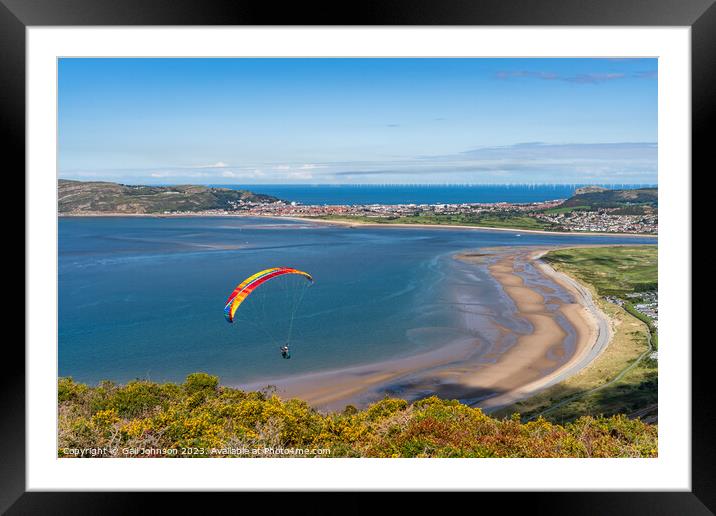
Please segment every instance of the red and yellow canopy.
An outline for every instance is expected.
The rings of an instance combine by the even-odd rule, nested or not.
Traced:
[[[247,278],[238,285],[231,294],[228,299],[224,309],[225,317],[229,323],[233,323],[235,313],[238,308],[245,299],[259,286],[269,280],[282,275],[289,274],[295,274],[303,276],[311,282],[313,282],[312,276],[305,272],[293,268],[283,267],[276,267],[263,270]]]

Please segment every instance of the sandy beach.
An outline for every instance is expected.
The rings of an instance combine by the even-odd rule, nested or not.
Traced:
[[[340,410],[348,404],[363,406],[390,394],[413,400],[433,393],[445,398],[455,398],[490,411],[525,398],[575,373],[592,361],[609,343],[609,327],[606,318],[593,303],[589,292],[570,278],[555,271],[539,259],[548,248],[505,248],[497,252],[462,253],[455,256],[457,260],[487,268],[490,274],[514,303],[514,316],[528,322],[531,330],[518,335],[512,345],[503,345],[511,331],[505,328],[502,335],[493,342],[470,338],[462,339],[430,352],[409,357],[297,377],[270,380],[239,386],[248,389],[260,388],[268,384],[275,385],[282,396],[302,398],[321,410]],[[540,277],[540,286],[527,285],[523,271],[531,265]],[[549,293],[559,289],[568,292],[572,302],[564,302]],[[570,339],[564,325],[565,320],[572,329]]]
[[[491,274],[498,280],[517,307],[517,315],[531,321],[533,332],[518,339],[518,344],[504,354],[494,366],[467,376],[465,384],[501,393],[478,404],[484,408],[496,408],[511,404],[563,379],[587,365],[584,360],[585,356],[597,357],[598,353],[590,353],[595,347],[608,344],[608,334],[605,342],[598,337],[608,331],[608,324],[600,324],[607,319],[587,297],[588,293],[567,276],[559,274],[539,259],[547,251],[543,250],[528,250],[509,254],[489,267]],[[574,353],[563,364],[558,364],[550,354],[559,356],[561,340],[565,337],[564,331],[555,320],[555,314],[546,310],[544,294],[524,285],[524,279],[514,272],[521,259],[535,263],[540,272],[572,294],[575,303],[561,303],[558,310],[569,322],[576,331],[576,344]]]
[[[60,213],[57,217],[145,217],[149,218],[216,217],[234,218],[239,217],[262,218],[276,220],[289,220],[324,225],[335,225],[349,227],[409,228],[428,229],[458,229],[463,230],[468,229],[484,231],[490,231],[555,235],[570,235],[613,236],[643,238],[657,238],[657,235],[632,233],[580,232],[550,231],[513,228],[501,228],[485,226],[444,224],[407,224],[397,223],[393,224],[381,223],[373,223],[358,221],[321,219],[312,217],[249,215],[226,213],[190,213],[174,214],[140,213],[87,212],[83,213]]]

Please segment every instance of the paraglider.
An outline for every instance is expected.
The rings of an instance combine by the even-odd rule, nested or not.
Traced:
[[[273,341],[282,344],[280,348],[282,358],[287,359],[291,357],[289,346],[295,313],[302,299],[306,288],[314,283],[313,277],[308,273],[291,267],[275,267],[260,271],[248,277],[235,288],[227,299],[224,309],[224,316],[229,323],[233,323],[238,320],[260,330]],[[264,286],[267,282],[274,285],[274,291]],[[288,328],[282,328],[282,321]],[[276,287],[275,283],[283,283]],[[293,281],[289,278],[298,278]],[[253,293],[258,289],[258,294]]]
[[[269,280],[278,276],[286,274],[296,274],[304,276],[312,285],[313,281],[312,275],[296,269],[284,267],[278,267],[263,270],[251,276],[238,285],[228,298],[224,311],[228,322],[233,323],[235,314],[238,308],[245,299],[259,286]]]

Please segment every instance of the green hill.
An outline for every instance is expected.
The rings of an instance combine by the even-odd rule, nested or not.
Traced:
[[[596,210],[602,208],[622,208],[626,209],[635,207],[642,208],[647,206],[653,208],[657,208],[658,204],[658,188],[629,189],[623,190],[617,190],[595,189],[585,188],[577,191],[576,195],[566,200],[562,205],[564,207],[580,207],[583,209]]]
[[[161,384],[138,380],[121,386],[106,381],[93,388],[64,377],[58,380],[59,419],[58,424],[58,453],[60,457],[93,456],[93,450],[116,450],[111,456],[232,457],[284,457],[288,456],[329,457],[655,457],[657,453],[657,426],[621,415],[606,418],[585,416],[563,426],[541,419],[521,424],[519,414],[503,419],[496,419],[456,401],[430,397],[411,403],[401,399],[387,398],[359,411],[350,405],[341,413],[322,414],[299,399],[282,400],[271,391],[248,392],[221,386],[217,377],[195,372],[182,384],[167,383]]]
[[[260,194],[256,194],[246,190],[237,190],[191,185],[167,186],[136,186],[107,182],[86,182],[59,179],[58,184],[58,212],[66,214],[76,214],[97,212],[106,213],[141,214],[172,212],[197,212],[209,210],[234,210],[240,201],[269,203],[279,201],[276,197]]]

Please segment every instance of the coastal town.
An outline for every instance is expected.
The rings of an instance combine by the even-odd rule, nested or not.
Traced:
[[[637,311],[648,317],[653,324],[655,328],[658,328],[658,291],[647,291],[645,292],[638,292],[626,294],[628,301],[627,301],[616,296],[604,296],[607,301],[623,307],[626,303],[630,303]]]
[[[636,215],[614,213],[619,210],[606,208],[595,211],[587,211],[575,210],[568,213],[561,213],[553,215],[548,213],[534,213],[536,218],[553,223],[564,231],[584,231],[653,234],[658,234],[658,215],[654,213],[647,213]]]
[[[561,208],[563,198],[541,202],[531,203],[507,203],[411,204],[323,205],[281,201],[270,202],[232,201],[226,210],[207,210],[204,214],[311,218],[324,219],[352,219],[379,223],[392,221],[421,223],[439,223],[441,218],[470,224],[480,225],[480,218],[494,218],[508,219],[512,217],[534,218],[535,227],[555,231],[596,232],[646,234],[656,235],[658,231],[658,214],[651,210],[636,214],[624,214],[622,208],[602,208],[593,211]],[[166,214],[182,214],[175,212],[166,212]]]
[[[688,167],[664,157],[659,101],[674,90],[660,83],[659,52],[626,52],[610,31],[588,35],[609,52],[579,57],[580,34],[562,33],[554,52],[530,58],[540,36],[446,35],[443,28],[418,28],[423,46],[451,43],[457,52],[403,55],[409,38],[359,26],[351,35],[380,49],[380,54],[344,52],[343,29],[320,36],[330,51],[292,57],[291,50],[311,43],[299,33],[262,35],[246,31],[220,38],[247,51],[238,56],[169,58],[160,53],[86,58],[67,51],[51,62],[54,117],[45,125],[61,135],[30,154],[36,166],[28,167],[26,296],[38,301],[27,310],[27,349],[43,377],[42,431],[41,456],[63,463],[54,476],[32,467],[26,483],[56,490],[70,485],[61,470],[85,468],[65,462],[82,458],[268,458],[437,459],[511,459],[513,468],[441,468],[440,474],[397,474],[378,460],[355,474],[298,472],[284,482],[285,468],[245,475],[234,463],[232,475],[128,478],[118,489],[357,490],[385,489],[429,490],[643,490],[690,486],[687,438],[658,442],[665,434],[689,437],[688,385],[661,376],[691,345],[689,224]],[[659,265],[670,286],[661,336],[658,330]],[[252,53],[264,40],[275,47],[283,39],[288,52]],[[501,58],[496,39],[527,49]],[[104,474],[88,478],[98,491],[116,487]],[[579,464],[547,470],[541,465],[549,458]],[[642,457],[674,467],[649,466],[629,466]],[[659,203],[669,215],[659,235]],[[684,135],[681,116],[667,129]],[[329,511],[340,512],[346,504],[328,504]],[[659,254],[659,236],[670,245]],[[535,467],[515,460],[536,458]],[[665,174],[677,180],[659,185]]]
[[[491,228],[564,232],[658,235],[658,193],[656,188],[612,190],[597,186],[577,187],[571,197],[524,202],[444,202],[358,203],[342,204],[303,202],[298,199],[285,199],[245,189],[212,187],[200,185],[181,185],[167,186],[127,185],[108,182],[85,182],[59,179],[58,184],[58,211],[64,216],[83,215],[117,215],[210,216],[288,217],[352,223],[469,226]]]

